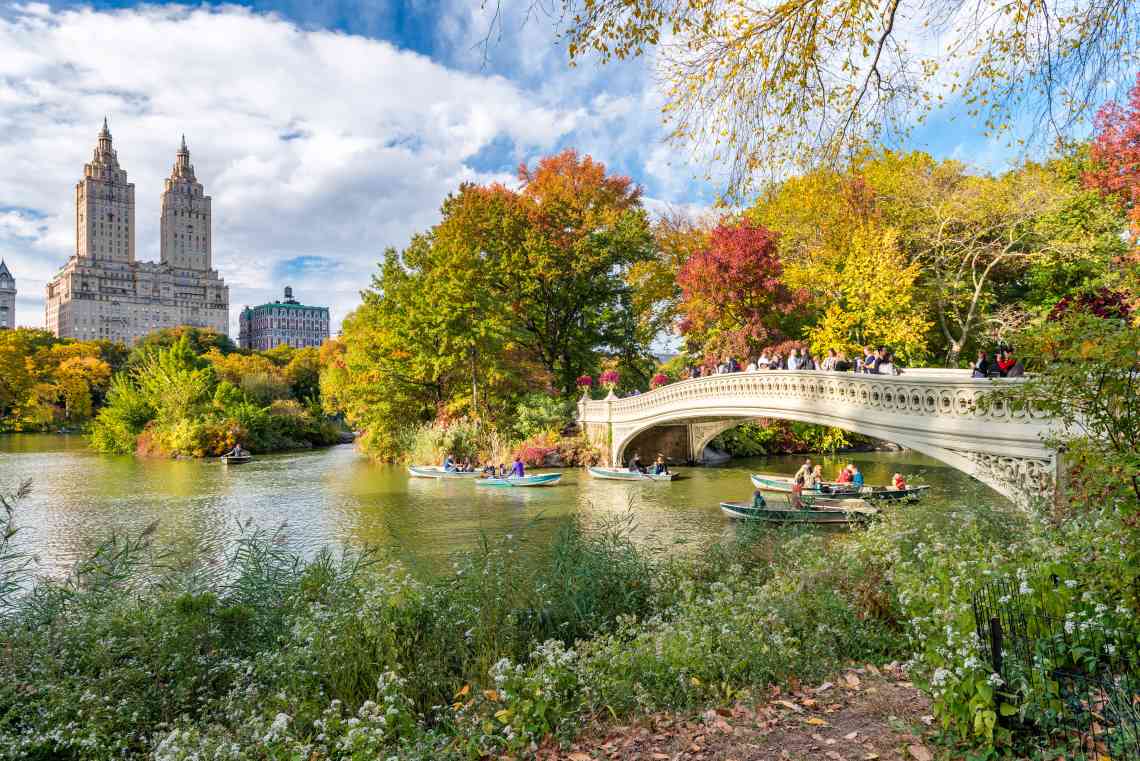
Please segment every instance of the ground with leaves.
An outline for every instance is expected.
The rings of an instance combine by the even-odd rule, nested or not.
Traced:
[[[641,759],[652,761],[759,761],[791,759],[826,759],[832,761],[931,761],[936,753],[924,742],[922,734],[931,721],[929,700],[909,682],[901,668],[894,664],[881,669],[871,666],[849,670],[831,682],[790,690],[772,689],[768,699],[756,705],[737,704],[696,715],[656,714],[630,725],[598,727],[588,731],[568,750],[548,749],[538,755],[544,761],[587,761]]]

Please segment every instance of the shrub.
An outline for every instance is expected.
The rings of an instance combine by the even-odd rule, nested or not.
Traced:
[[[550,432],[559,433],[573,417],[573,402],[568,399],[541,393],[527,395],[516,406],[513,418],[513,428],[520,438],[528,439]]]

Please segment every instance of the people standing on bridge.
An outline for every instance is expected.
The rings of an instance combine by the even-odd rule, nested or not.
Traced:
[[[834,368],[836,371],[843,372],[851,371],[854,367],[852,362],[850,361],[845,352],[839,352],[838,357],[835,363]]]
[[[977,378],[985,378],[989,376],[992,366],[987,354],[984,350],[979,350],[977,357],[972,367],[972,377]]]
[[[800,369],[801,361],[796,348],[792,348],[790,351],[787,362],[787,370],[796,370]]]
[[[757,365],[758,369],[763,370],[769,369],[770,363],[770,359],[767,355],[763,350],[757,360]]]
[[[750,360],[746,367],[745,372],[751,373],[758,371],[758,364],[756,360]]]
[[[888,350],[883,350],[881,359],[877,366],[877,371],[879,374],[892,375],[896,374],[896,373],[893,361],[893,354]]]
[[[821,364],[820,369],[826,371],[834,371],[836,368],[836,364],[838,360],[838,356],[835,349],[829,349],[826,357]]]

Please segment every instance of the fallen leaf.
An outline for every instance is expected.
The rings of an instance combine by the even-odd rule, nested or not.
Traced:
[[[813,726],[827,726],[828,722],[822,719],[813,716],[806,719],[805,722],[806,723]]]
[[[858,731],[853,731],[843,736],[845,740],[853,740],[858,736]]]
[[[493,690],[484,690],[483,694],[488,700],[493,701],[498,701],[499,697],[497,691]]]
[[[835,751],[826,751],[825,754],[826,757],[835,761],[845,761],[844,757]]]
[[[592,761],[592,757],[588,754],[580,751],[578,752],[573,752],[569,754],[570,761]]]
[[[653,753],[652,758],[658,761],[668,761],[669,757],[667,754],[661,753]]]
[[[924,715],[921,717],[921,721],[928,726],[932,725],[934,721],[934,715]]]
[[[777,704],[785,707],[796,712],[803,712],[803,709],[799,706],[789,701],[783,700],[773,701]]]
[[[872,752],[864,755],[863,757],[864,761],[875,761],[880,758],[879,754]]]
[[[834,686],[832,682],[826,682],[821,685],[814,690],[818,694],[822,693],[830,689]]]
[[[929,750],[924,747],[926,746],[919,744],[913,744],[908,746],[908,750],[912,757],[918,761],[933,761],[933,757]]]
[[[817,701],[811,698],[802,698],[800,702],[801,702],[804,707],[808,708],[812,708],[816,706]]]
[[[861,681],[855,673],[849,673],[845,675],[845,681],[848,688],[853,689],[860,689]]]
[[[454,696],[454,698],[457,698],[465,696],[469,693],[470,689],[470,684],[465,684]]]
[[[880,676],[881,674],[880,670],[872,664],[867,663],[866,666],[866,670],[870,673],[875,676]]]

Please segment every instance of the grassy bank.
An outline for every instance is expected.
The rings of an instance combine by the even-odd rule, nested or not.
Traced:
[[[29,569],[8,542],[0,548],[3,613],[0,636],[0,758],[306,759],[475,758],[504,753],[525,756],[545,738],[570,739],[585,722],[748,701],[774,684],[816,683],[852,661],[878,663],[912,657],[913,673],[935,696],[935,712],[950,733],[972,746],[1011,747],[1001,733],[975,731],[997,704],[979,696],[988,679],[967,610],[970,590],[1046,547],[1030,519],[1002,512],[926,507],[892,512],[865,532],[826,535],[740,527],[735,538],[682,558],[631,543],[628,522],[589,527],[565,522],[552,543],[533,546],[526,532],[485,542],[479,551],[456,557],[449,573],[419,577],[375,554],[321,555],[306,563],[282,550],[274,534],[250,529],[221,567],[172,567],[142,538],[110,540],[63,581],[29,583]],[[1084,582],[1060,585],[1092,617],[1075,619],[1134,647],[1136,623],[1106,607]]]

